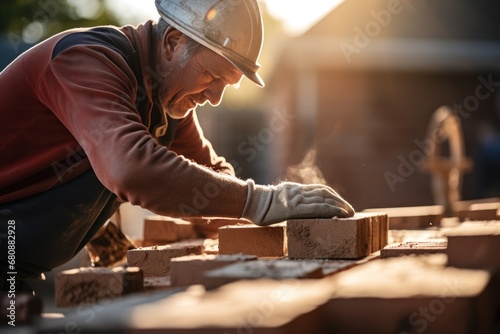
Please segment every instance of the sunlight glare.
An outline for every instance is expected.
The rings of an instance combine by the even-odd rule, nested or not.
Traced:
[[[327,1],[323,0],[308,0],[307,2],[301,1],[279,0],[265,0],[268,10],[270,15],[283,22],[284,28],[287,33],[293,36],[296,36],[301,34],[307,30],[313,25],[341,3],[344,1],[342,0],[331,0]]]
[[[282,22],[285,32],[292,36],[300,35],[342,2],[344,0],[308,0],[307,2],[294,0],[261,0],[267,8],[270,15]],[[136,24],[149,19],[157,19],[158,15],[153,1],[119,0],[121,1],[111,0],[106,0],[106,6],[118,14],[119,19],[122,24]]]

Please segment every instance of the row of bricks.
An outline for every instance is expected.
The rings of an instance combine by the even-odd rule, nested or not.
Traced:
[[[236,225],[219,228],[219,254],[236,254],[240,253],[262,257],[283,257],[287,255],[291,259],[351,259],[366,256],[384,246],[387,242],[387,217],[382,214],[369,214],[361,213],[352,218],[340,219],[298,220],[288,221],[286,226],[282,224],[266,227],[260,227],[252,225]],[[182,243],[132,250],[128,252],[128,264],[132,266],[140,266],[147,277],[169,276],[171,259],[190,254],[201,254],[203,250],[202,244],[194,245],[188,242],[189,247],[184,248]],[[396,255],[443,252],[447,249],[453,250],[456,241],[452,241],[451,247],[445,242],[421,244],[413,243],[384,248],[381,252],[381,257],[388,257]],[[454,236],[452,240],[457,240],[460,236]],[[471,233],[470,226],[466,232]],[[466,228],[466,223],[461,225]]]
[[[186,239],[194,238],[196,234],[192,223],[183,220],[161,216],[149,216],[144,219],[143,236],[143,240],[137,240],[138,246],[150,246],[168,243]],[[409,229],[433,227],[439,226],[442,218],[444,217],[444,207],[435,205],[433,206],[427,206],[388,208],[367,209],[361,214],[387,213],[391,223],[391,229]],[[464,202],[456,213],[462,221],[467,220],[477,221],[486,220],[495,220],[500,219],[500,202],[482,203],[470,203]],[[206,220],[193,221],[198,226],[209,226],[214,225],[211,230],[221,225],[234,225],[242,220],[216,220],[211,225],[206,223]],[[278,254],[281,250],[276,248],[272,254]],[[375,240],[374,248],[383,248],[383,245],[378,247]],[[278,238],[280,232],[276,231]],[[381,240],[381,244],[385,241]]]
[[[296,261],[278,260],[267,261],[259,260],[255,256],[243,255],[208,255],[204,254],[172,258],[170,266],[170,276],[144,277],[144,271],[139,267],[127,267],[105,268],[85,267],[65,271],[56,276],[56,306],[61,307],[67,307],[85,304],[89,304],[137,292],[159,290],[166,290],[173,288],[201,284],[210,290],[237,280],[267,278],[279,280],[297,278],[324,278],[324,274],[321,265],[317,263]]]
[[[381,211],[386,212],[390,218],[391,229],[412,228],[423,228],[431,226],[438,226],[443,216],[443,208],[439,206],[369,209],[353,218],[345,219],[292,220],[288,222],[288,233],[292,241],[288,241],[291,251],[291,256],[288,252],[285,224],[279,224],[264,228],[260,228],[256,226],[239,224],[232,226],[237,220],[227,220],[228,227],[219,229],[221,240],[221,253],[228,254],[240,252],[259,256],[280,257],[288,255],[293,258],[313,258],[317,257],[328,258],[349,258],[365,256],[367,252],[373,252],[384,247],[387,243],[386,232],[388,226],[386,217],[377,213]],[[191,238],[195,236],[192,224],[183,220],[157,216],[149,216],[144,219],[144,240],[139,241],[139,246],[152,246]],[[468,206],[466,218],[470,220],[497,220],[500,203],[476,203]],[[351,248],[352,243],[349,239],[354,235],[358,236],[356,248]],[[380,222],[366,223],[363,218],[380,219]],[[333,243],[339,247],[332,247]],[[331,235],[334,228],[335,234]]]
[[[287,256],[292,259],[354,259],[364,257],[379,250],[387,245],[389,224],[387,214],[383,213],[356,213],[354,217],[346,218],[316,219],[300,219],[290,220],[285,223],[264,227],[247,224],[231,225],[219,228],[219,254],[227,254],[244,253],[264,257],[282,257]]]
[[[143,287],[143,275],[147,276],[144,280],[147,289],[161,289],[198,284],[202,284],[209,288],[214,288],[233,281],[242,279],[271,278],[275,279],[296,278],[320,278],[353,266],[356,262],[340,261],[333,261],[329,263],[284,260],[276,261],[257,261],[257,256],[243,255],[184,255],[189,254],[199,254],[203,252],[202,239],[189,242],[179,243],[165,246],[145,248],[141,252],[129,251],[132,253],[144,255],[136,263],[130,262],[143,268],[112,269],[100,268],[86,268],[64,272],[56,278],[56,298],[58,306],[70,306],[83,302],[88,303],[132,292],[142,291]],[[485,268],[500,267],[500,262],[497,257],[487,255],[500,253],[500,223],[479,223],[475,224],[463,224],[458,228],[447,230],[448,242],[409,242],[383,250],[391,250],[386,256],[382,251],[382,257],[401,255],[446,252],[449,266],[464,268]],[[150,264],[163,271],[151,271]]]
[[[292,231],[288,240],[291,258],[357,258],[368,255],[387,243],[387,232],[388,226],[387,217],[381,214],[358,214],[354,217],[344,219],[296,220],[288,222],[288,232]],[[172,261],[172,259],[192,254],[203,254],[203,240],[182,242],[161,246],[154,246],[130,250],[127,254],[128,266],[141,268],[141,272],[146,278],[170,276],[172,264],[180,266],[180,270],[173,270],[172,281],[173,285],[185,285],[199,283],[214,287],[239,278],[238,273],[255,272],[257,277],[266,276],[263,272],[268,272],[276,266],[275,275],[267,275],[272,278],[299,277],[322,277],[321,268],[316,265],[298,264],[290,262],[267,264],[252,264],[234,268],[232,272],[237,274],[214,273],[208,278],[201,274],[208,269],[215,269],[231,263],[220,259],[210,261],[206,259],[197,261],[200,269],[192,271],[184,270],[182,261]],[[287,238],[284,223],[263,228],[252,225],[235,225],[219,229],[219,245],[221,254],[231,254],[242,253],[259,256],[280,257],[286,256]],[[155,233],[145,233],[145,236],[158,236],[163,239],[169,232],[178,230],[177,222],[154,218],[146,221],[147,226],[155,226]],[[75,288],[73,297],[70,290],[58,290],[58,305],[63,306],[74,304],[76,299],[83,295],[83,290],[89,291],[89,302],[93,297],[102,298],[91,289],[81,289]],[[65,278],[61,275],[59,286],[71,286],[65,280],[75,281],[78,286],[82,285],[77,278],[73,278],[75,273],[69,273]],[[308,248],[308,241],[302,235],[308,227],[309,240],[315,241],[319,246],[315,246],[311,253]],[[93,276],[96,271],[82,271],[80,276]],[[175,273],[185,273],[192,272],[191,278],[181,277]],[[294,273],[287,276],[279,276],[279,272]],[[99,289],[108,293],[110,289]],[[187,265],[192,267],[195,262]],[[306,271],[303,266],[308,266]],[[160,286],[165,284],[160,281]],[[301,266],[297,272],[297,266]]]
[[[135,239],[134,244],[139,247],[146,247],[165,244],[194,238],[198,236],[202,236],[215,239],[218,237],[218,228],[221,226],[237,224],[241,222],[247,222],[246,220],[234,219],[191,219],[188,221],[181,219],[157,215],[145,216],[143,223],[143,235],[142,239]]]
[[[283,257],[309,259],[354,259],[363,257],[379,250],[387,244],[388,230],[388,222],[387,215],[379,213],[358,213],[352,218],[313,219],[291,220],[284,224],[277,224],[272,226],[262,227],[250,224],[244,224],[230,225],[219,228],[219,254],[236,254],[240,253],[262,257]],[[146,277],[156,277],[165,276],[170,273],[171,258],[192,254],[201,254],[203,250],[203,245],[188,243],[191,247],[185,248],[183,242],[175,244],[140,248],[128,252],[127,259],[129,266],[138,266],[142,268]],[[170,225],[166,224],[166,230],[170,229]],[[160,229],[161,224],[157,224],[157,229]]]
[[[131,333],[148,330],[160,330],[165,333],[187,332],[192,333],[246,332],[279,334],[290,333],[362,333],[366,332],[387,333],[416,332],[435,333],[491,333],[499,305],[495,297],[499,287],[499,281],[486,270],[467,270],[446,267],[446,256],[438,254],[424,257],[408,257],[373,261],[322,280],[290,280],[280,281],[272,280],[240,281],[212,291],[205,291],[199,288],[190,289],[159,299],[154,295],[138,304],[126,303],[108,304],[105,311],[94,315],[92,322],[82,321],[76,312],[67,316],[64,320],[45,327],[53,333],[69,322],[78,323],[85,332],[111,325],[107,312],[113,314],[114,325],[125,329]],[[496,268],[500,267],[497,259]]]

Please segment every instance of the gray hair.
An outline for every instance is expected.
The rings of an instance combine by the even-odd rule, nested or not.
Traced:
[[[193,56],[203,45],[202,45],[191,38],[184,34],[186,40],[186,44],[182,54],[181,53],[181,57],[179,66],[182,68],[186,66],[189,58]],[[161,17],[157,22],[155,31],[156,37],[158,41],[162,41],[164,35],[167,29],[170,25]]]

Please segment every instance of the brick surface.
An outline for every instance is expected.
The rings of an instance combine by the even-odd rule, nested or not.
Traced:
[[[93,303],[103,300],[111,299],[135,292],[139,292],[143,290],[143,271],[139,268],[135,267],[121,268],[123,267],[109,268],[82,267],[78,269],[73,269],[61,272],[55,278],[55,293],[56,305],[59,307],[67,307]]]
[[[156,244],[164,244],[181,240],[195,238],[195,233],[192,224],[185,220],[155,215],[157,216],[148,216],[144,218],[144,230],[143,239],[145,244],[149,244],[153,242]]]
[[[380,237],[380,247],[381,249],[388,245],[389,236],[390,220],[390,219],[387,214],[384,213],[384,214],[380,216],[380,228],[381,232]]]
[[[256,256],[240,254],[228,255],[194,255],[181,257],[172,259],[171,264],[171,280],[172,286],[187,286],[195,284],[203,284],[203,276],[206,271],[216,269],[240,262],[256,260]]]
[[[500,207],[500,203],[478,203],[470,205],[467,216],[469,220],[475,221],[500,220],[499,213]]]
[[[387,238],[387,231],[384,224],[385,214],[381,213],[357,213],[354,217],[348,218],[316,219],[300,219],[287,221],[288,257],[293,258],[353,259],[366,256],[373,252],[378,250],[381,244],[386,242]]]
[[[328,278],[333,292],[330,300],[321,307],[326,322],[323,326],[333,333],[490,333],[495,302],[491,297],[492,290],[491,277],[488,271],[446,268],[446,257],[443,253],[418,257],[403,257],[373,261]]]
[[[239,280],[244,280],[265,278],[276,279],[291,279],[314,278],[320,278],[324,277],[321,266],[317,263],[301,261],[275,260],[273,261],[258,260],[260,261],[250,261],[231,265],[218,269],[205,272],[203,283],[207,288],[215,288],[225,284]]]
[[[389,244],[409,242],[420,241],[429,241],[442,242],[447,240],[443,232],[443,228],[439,229],[413,230],[389,230]]]
[[[145,277],[154,277],[165,276],[170,273],[171,258],[184,256],[192,254],[203,254],[203,240],[195,240],[161,246],[143,247],[128,251],[127,256],[127,261],[130,266],[136,266],[142,268]]]
[[[428,254],[445,253],[447,246],[447,242],[425,241],[418,241],[414,242],[407,242],[394,245],[390,245],[386,247],[381,250],[381,258],[396,257],[400,256]]]
[[[495,197],[493,198],[489,198],[479,199],[473,200],[459,201],[454,204],[453,211],[454,216],[459,218],[460,221],[470,220],[469,215],[471,206],[478,204],[480,205],[485,204],[489,204],[493,203],[500,204],[500,197]]]
[[[388,242],[389,224],[389,219],[387,213],[383,212],[360,212],[355,215],[355,217],[364,217],[370,219],[372,239],[372,244],[371,253],[375,252],[386,246]]]
[[[258,226],[251,224],[242,224],[223,227],[219,228],[219,254],[238,254],[240,253],[262,257],[281,257],[286,256],[287,252],[286,245],[286,225],[282,223],[264,227]]]
[[[497,255],[500,254],[500,222],[494,222],[488,223],[484,223],[476,223],[464,224],[458,228],[447,231],[448,245],[446,253],[448,256],[448,265],[453,267],[477,269],[489,269],[493,268],[500,269],[500,257]]]

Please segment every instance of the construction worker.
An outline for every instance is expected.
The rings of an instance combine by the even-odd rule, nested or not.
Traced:
[[[352,216],[354,209],[330,187],[286,182],[276,185],[257,185],[251,180],[237,179],[230,164],[216,154],[200,128],[195,111],[196,107],[207,102],[218,106],[227,86],[238,85],[243,75],[260,86],[265,86],[257,71],[263,36],[261,16],[256,0],[156,0],[161,19],[157,22],[149,21],[137,26],[113,27],[109,26],[65,31],[39,44],[17,58],[0,75],[0,126],[2,137],[0,144],[0,272],[4,281],[14,271],[18,280],[34,277],[68,261],[77,254],[124,201],[138,205],[157,214],[176,217],[215,217],[242,218],[259,225],[267,225],[293,218]]]

